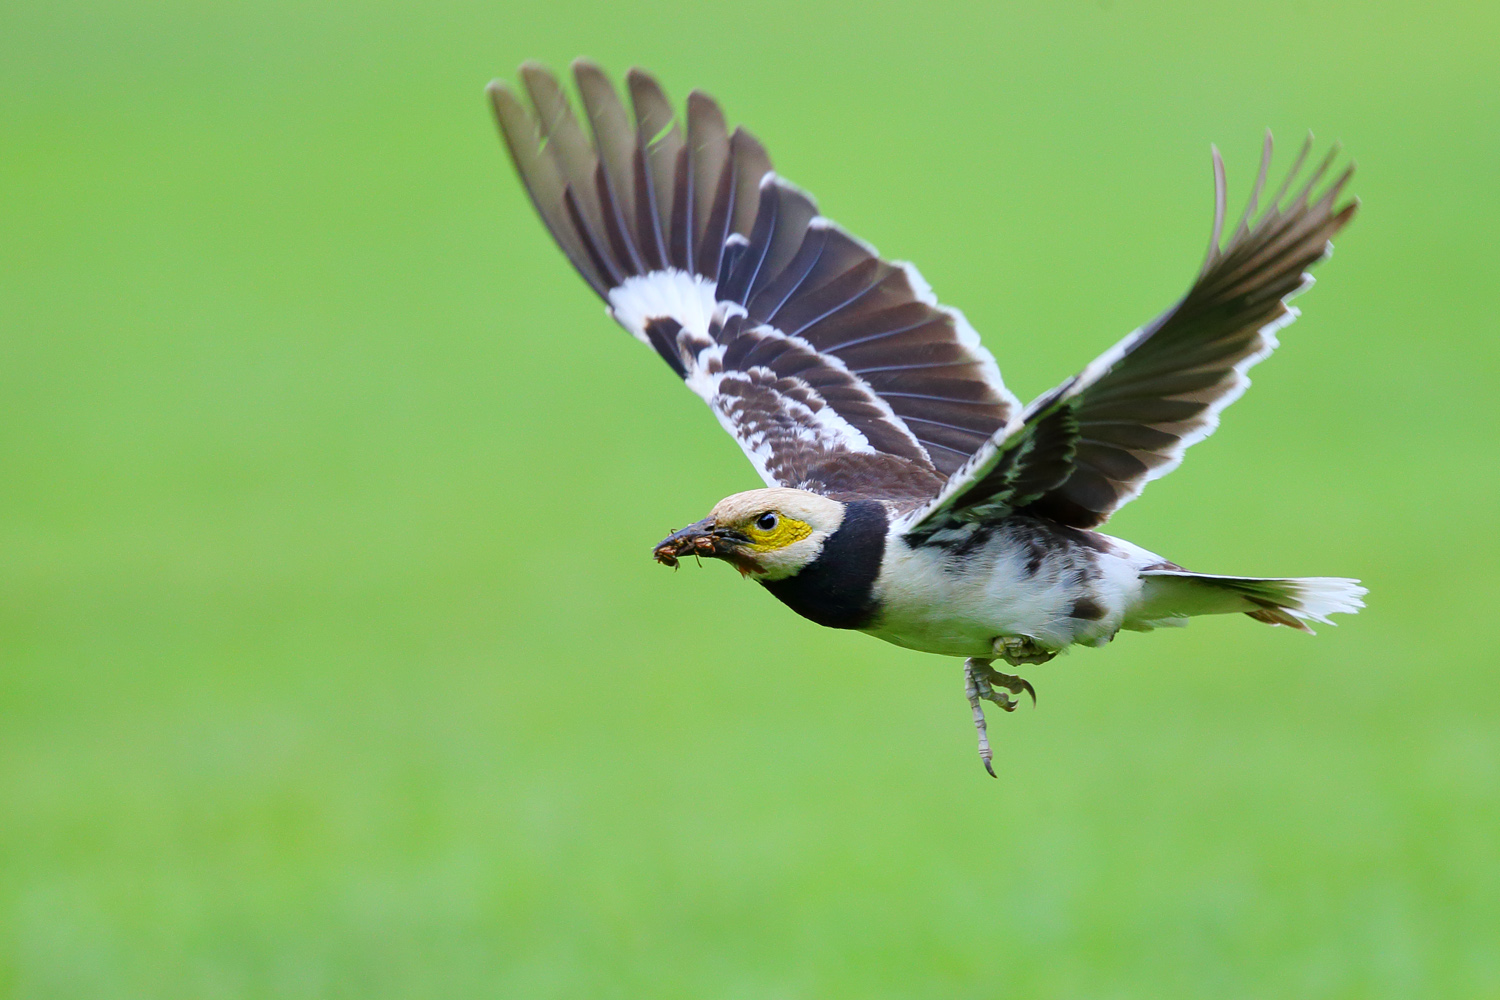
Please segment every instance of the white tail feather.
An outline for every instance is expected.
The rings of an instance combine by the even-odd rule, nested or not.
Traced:
[[[1207,614],[1242,612],[1268,624],[1280,624],[1310,632],[1307,621],[1334,624],[1328,616],[1337,613],[1355,613],[1365,605],[1361,598],[1369,592],[1357,580],[1344,578],[1247,578],[1194,573],[1178,570],[1151,570],[1142,572],[1144,582],[1142,606],[1130,617],[1139,620],[1167,619]]]

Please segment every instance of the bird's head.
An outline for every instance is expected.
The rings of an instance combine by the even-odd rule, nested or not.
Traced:
[[[772,581],[793,576],[819,556],[826,539],[838,529],[845,515],[844,503],[807,491],[785,488],[766,488],[735,494],[720,501],[706,518],[671,534],[654,548],[655,560],[672,567],[684,556],[700,556],[723,559],[734,565],[742,574]]]

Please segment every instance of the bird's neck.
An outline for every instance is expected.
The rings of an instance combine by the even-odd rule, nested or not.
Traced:
[[[799,615],[826,627],[852,629],[866,627],[878,612],[878,603],[874,597],[874,586],[880,571],[888,528],[888,517],[884,505],[877,501],[859,500],[847,503],[844,518],[838,529],[827,538],[819,555],[795,575],[774,581],[761,581],[764,587]]]

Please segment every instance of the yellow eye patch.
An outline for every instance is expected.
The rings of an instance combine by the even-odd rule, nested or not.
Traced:
[[[777,550],[807,537],[812,533],[812,527],[805,522],[784,516],[778,516],[776,525],[768,531],[760,529],[753,521],[745,526],[745,532],[751,539],[750,549],[763,552]]]

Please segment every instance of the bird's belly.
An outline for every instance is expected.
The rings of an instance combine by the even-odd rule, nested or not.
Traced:
[[[1073,630],[1066,625],[1067,609],[1073,600],[1056,588],[1033,590],[1011,585],[1019,581],[992,578],[987,581],[968,581],[920,587],[905,586],[882,602],[879,617],[864,631],[900,646],[939,654],[958,656],[992,656],[993,642],[999,636],[1024,636],[1057,650],[1074,642]]]
[[[1048,549],[1041,559],[1000,534],[989,544],[960,556],[936,546],[910,547],[904,544],[891,545],[882,568],[878,616],[863,631],[903,647],[952,656],[992,656],[994,638],[1002,636],[1028,637],[1047,649],[1057,650],[1076,643],[1102,644],[1117,632],[1132,588],[1138,585],[1138,573],[1123,560],[1099,552],[1061,547]]]
[[[993,657],[993,640],[1000,632],[982,626],[973,627],[972,623],[954,620],[943,621],[927,619],[905,618],[896,620],[889,620],[863,630],[868,634],[899,646],[924,652],[960,657]]]

